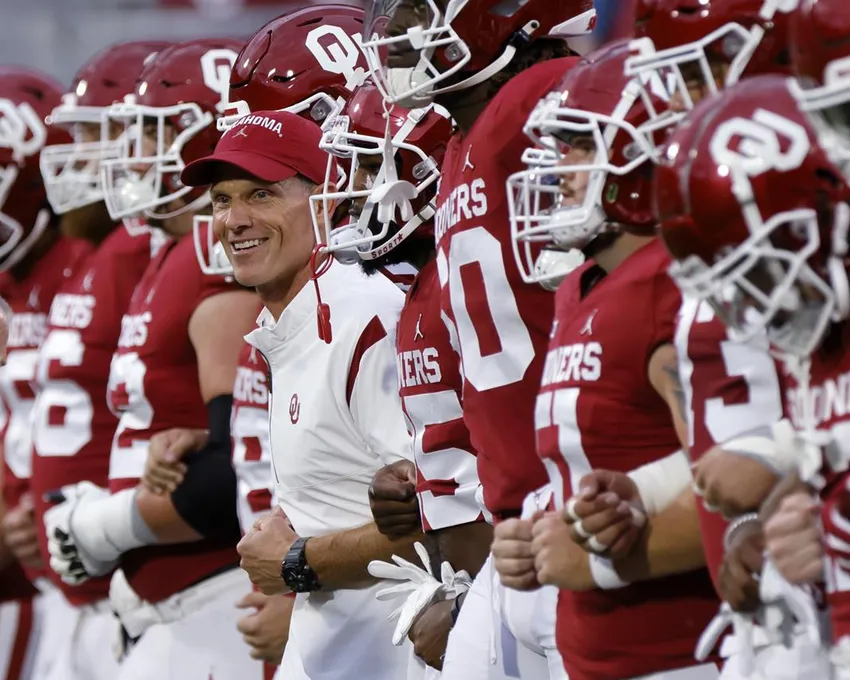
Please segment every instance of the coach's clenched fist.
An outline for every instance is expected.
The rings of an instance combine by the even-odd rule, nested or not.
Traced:
[[[258,520],[253,527],[241,540],[236,548],[241,557],[241,567],[245,570],[253,584],[265,595],[274,595],[289,591],[281,574],[283,560],[291,546],[298,538],[284,512],[278,507],[273,510],[271,514]]]
[[[372,515],[381,534],[393,539],[400,538],[421,531],[421,521],[417,496],[415,491],[416,471],[414,463],[407,460],[400,460],[379,469],[375,474],[369,489],[369,498]]]

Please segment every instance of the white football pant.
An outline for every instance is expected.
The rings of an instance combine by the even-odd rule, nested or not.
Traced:
[[[108,602],[104,600],[94,605],[76,607],[70,604],[59,589],[52,585],[43,589],[40,604],[42,610],[43,622],[33,676],[34,680],[115,680],[118,676],[118,664],[115,651],[120,634],[120,628]]]
[[[30,680],[35,677],[33,673],[42,621],[42,596],[0,603],[0,680]]]
[[[246,573],[237,567],[191,587],[152,607],[161,616],[162,622],[153,623],[143,633],[124,659],[112,680],[263,680],[263,663],[250,657],[250,649],[244,642],[236,627],[237,620],[245,614],[234,605],[252,588]]]
[[[502,586],[490,555],[475,580],[465,599],[456,624],[449,637],[441,680],[507,680],[513,678],[528,680],[568,680],[555,644],[555,612],[557,604],[557,588],[546,587],[530,592],[513,591]]]
[[[633,680],[718,680],[720,676],[720,672],[713,663],[707,663],[674,670],[664,671],[634,678]]]
[[[753,652],[753,673],[745,673],[741,667],[739,655],[734,639],[731,635],[724,639],[725,662],[720,676],[721,680],[795,680],[806,678],[829,680],[831,672],[828,650],[820,645],[814,644],[808,636],[802,633],[794,636],[791,641],[792,645],[789,649],[780,643],[758,647]]]
[[[290,630],[289,637],[280,666],[279,666],[273,680],[310,680],[304,669],[302,661],[298,652],[297,635],[297,626],[290,625]]]

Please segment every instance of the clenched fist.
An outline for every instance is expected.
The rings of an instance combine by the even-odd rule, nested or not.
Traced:
[[[820,505],[809,492],[799,491],[784,498],[777,509],[766,523],[764,528],[767,550],[776,567],[785,579],[793,584],[813,583],[822,579],[824,571],[824,555],[823,538],[819,522],[821,511]]]
[[[580,480],[577,493],[565,504],[565,521],[571,526],[570,534],[573,541],[587,551],[616,559],[627,555],[635,545],[645,524],[645,515],[637,486],[629,476],[623,473],[604,470],[595,470]]]
[[[694,487],[702,497],[706,507],[721,512],[725,518],[733,518],[749,512],[757,511],[779,480],[778,476],[765,465],[752,457],[727,451],[721,446],[716,446],[705,454],[693,467]]]
[[[381,468],[375,473],[368,493],[372,515],[381,534],[393,539],[401,538],[421,531],[421,521],[418,500],[416,493],[416,469],[414,463],[406,460],[401,460]]]
[[[512,518],[501,522],[495,526],[492,550],[494,565],[500,576],[501,583],[506,587],[521,591],[532,590],[540,587],[537,577],[534,558],[531,549],[533,524],[535,519],[542,516],[542,512],[538,511],[531,519]]]

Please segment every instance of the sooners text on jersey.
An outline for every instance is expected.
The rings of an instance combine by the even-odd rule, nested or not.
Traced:
[[[521,130],[532,107],[553,87],[577,61],[571,58],[544,62],[525,71],[505,85],[465,136],[458,133],[450,140],[444,160],[435,221],[442,309],[456,329],[463,371],[464,415],[477,456],[486,505],[495,517],[519,513],[525,495],[545,484],[545,472],[534,455],[533,404],[542,367],[553,312],[553,295],[539,287],[523,283],[512,255],[505,184],[509,175],[524,168],[520,157],[529,142]]]
[[[458,356],[452,344],[448,329],[441,316],[436,261],[425,264],[409,291],[397,325],[396,339],[399,391],[409,431],[414,441],[414,453],[417,470],[417,490],[424,529],[428,531],[484,520],[475,498],[479,483],[475,454],[463,416],[461,401],[462,383]]]
[[[39,353],[36,380],[38,392],[33,409],[33,452],[32,486],[38,526],[43,526],[42,517],[46,508],[45,493],[86,479],[100,486],[106,487],[111,440],[117,421],[107,408],[104,389],[108,378],[110,359],[119,336],[120,322],[134,288],[150,259],[151,239],[149,235],[134,237],[118,226],[100,246],[78,261],[73,275],[65,280],[53,300],[50,309],[47,335]],[[73,604],[85,604],[107,597],[109,578],[92,579],[79,586],[69,588],[51,570],[49,575]],[[42,534],[42,550],[46,560],[46,537]]]
[[[128,309],[121,322],[121,333],[109,374],[108,397],[110,407],[120,419],[112,443],[109,470],[109,487],[113,492],[136,485],[143,473],[149,442],[154,434],[176,427],[207,428],[207,410],[200,393],[197,359],[187,330],[194,311],[202,301],[217,294],[239,289],[237,284],[227,282],[223,277],[207,276],[200,271],[191,238],[168,242],[150,263],[134,292]],[[120,563],[129,583],[140,597],[150,602],[160,601],[219,569],[239,562],[233,542],[204,540],[196,543],[141,548],[124,554]]]
[[[547,466],[559,509],[572,494],[580,479],[594,468],[626,472],[667,455],[680,448],[668,406],[650,384],[646,367],[656,348],[673,340],[675,318],[680,305],[680,294],[666,273],[668,260],[662,244],[655,240],[632,255],[582,297],[581,286],[602,271],[594,265],[581,268],[569,276],[557,291],[556,318],[535,413],[539,453]],[[569,675],[574,680],[633,677],[692,665],[696,640],[719,606],[705,570],[616,589],[581,592],[560,591],[558,606],[556,640]]]

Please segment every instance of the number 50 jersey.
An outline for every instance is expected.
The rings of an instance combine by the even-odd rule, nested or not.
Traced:
[[[519,514],[525,495],[546,483],[545,470],[535,454],[534,407],[553,317],[553,293],[523,282],[513,256],[505,185],[509,175],[524,168],[520,156],[529,143],[522,130],[532,107],[559,82],[578,59],[570,58],[542,62],[515,77],[503,87],[464,137],[459,132],[450,140],[443,163],[435,225],[442,309],[455,328],[460,350],[463,377],[463,415],[478,457],[478,468],[487,508],[497,518]]]

